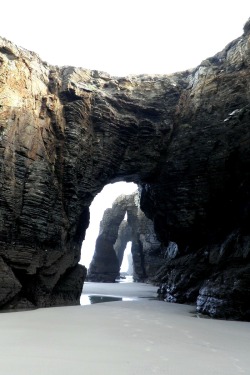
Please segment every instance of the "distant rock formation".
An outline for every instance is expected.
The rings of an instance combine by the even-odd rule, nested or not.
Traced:
[[[165,288],[165,300],[196,303],[199,311],[212,316],[250,320],[250,139],[249,134],[250,112],[250,21],[248,21],[241,37],[228,44],[223,51],[205,60],[196,68],[170,75],[112,77],[105,73],[78,68],[50,66],[33,53],[17,47],[4,39],[0,39],[0,296],[0,308],[23,306],[47,306],[78,303],[86,271],[79,263],[81,247],[89,220],[89,206],[95,196],[106,184],[122,180],[136,183],[141,186],[140,208],[153,223],[161,248],[168,249],[162,267],[154,276],[155,282]]]
[[[111,208],[106,209],[101,222],[99,235],[96,241],[96,245],[94,255],[88,271],[88,280],[99,282],[114,282],[119,275],[125,249],[128,242],[131,241],[132,243],[131,251],[133,260],[133,278],[137,281],[144,281],[153,277],[162,264],[162,260],[159,256],[161,244],[156,237],[153,226],[153,222],[144,215],[139,206],[139,194],[138,191],[130,195],[121,195],[116,199]],[[123,218],[127,213],[127,221]]]
[[[121,267],[124,256],[124,252],[128,243],[128,242],[132,240],[132,229],[130,225],[128,225],[128,221],[127,220],[123,220],[120,225],[119,228],[116,241],[114,245],[114,250],[117,256],[119,263],[119,267]]]

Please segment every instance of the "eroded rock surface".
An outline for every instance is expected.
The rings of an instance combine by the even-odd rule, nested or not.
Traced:
[[[154,223],[155,230],[162,246],[168,248],[170,240],[179,246],[174,259],[168,261],[155,277],[156,282],[165,284],[169,298],[178,301],[197,301],[199,310],[214,316],[250,319],[250,243],[249,239],[250,143],[249,131],[250,115],[250,22],[248,22],[241,37],[232,42],[220,53],[204,61],[195,69],[171,75],[112,77],[105,73],[70,67],[53,67],[43,62],[37,55],[17,47],[4,39],[0,39],[0,277],[3,286],[0,292],[0,307],[24,301],[36,306],[45,306],[78,302],[86,270],[78,264],[81,246],[89,220],[89,206],[94,196],[108,183],[122,180],[134,182],[142,186],[141,208]],[[207,272],[198,272],[201,267]]]

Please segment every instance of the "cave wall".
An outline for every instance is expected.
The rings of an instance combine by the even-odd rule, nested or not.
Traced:
[[[249,256],[250,252],[249,231],[249,152],[249,126],[250,122],[249,91],[249,70],[250,56],[249,23],[246,23],[244,36],[232,42],[222,52],[202,62],[190,79],[190,86],[183,92],[177,107],[176,113],[178,125],[168,149],[167,160],[153,184],[144,185],[141,202],[142,208],[154,221],[157,233],[165,245],[171,240],[178,244],[178,251],[174,259],[168,259],[154,279],[163,285],[164,297],[167,301],[192,303],[197,302],[197,311],[223,318],[227,317],[250,319]],[[162,182],[160,189],[157,180]]]
[[[250,110],[249,86],[250,82],[250,22],[246,22],[242,36],[229,44],[215,56],[205,60],[195,69],[170,75],[112,77],[105,73],[70,67],[53,67],[44,62],[35,54],[0,38],[0,297],[1,308],[23,305],[45,306],[78,303],[86,269],[78,264],[81,246],[89,220],[89,206],[95,195],[108,183],[118,181],[132,181],[142,186],[141,208],[153,221],[158,238],[164,247],[169,247],[169,240],[179,245],[176,257],[168,262],[156,276],[155,281],[165,285],[167,299],[197,302],[199,310],[211,315],[250,319],[250,267],[249,198],[250,178],[249,173],[250,149],[249,132]],[[205,267],[206,273],[198,271]],[[188,271],[183,278],[183,269]]]

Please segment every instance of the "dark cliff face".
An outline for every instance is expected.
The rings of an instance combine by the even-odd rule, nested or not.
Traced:
[[[121,180],[136,182],[142,186],[141,208],[153,221],[157,235],[163,246],[168,247],[170,240],[178,244],[174,259],[169,259],[155,277],[156,282],[165,284],[167,299],[181,302],[198,300],[198,310],[213,315],[250,319],[250,235],[249,231],[250,145],[249,131],[250,113],[250,44],[249,23],[247,23],[242,37],[229,44],[222,52],[204,61],[196,69],[168,76],[140,76],[124,78],[115,77],[99,72],[70,67],[52,67],[41,61],[38,56],[0,39],[0,294],[0,305],[4,307],[30,304],[42,306],[78,303],[86,269],[78,264],[82,242],[89,220],[89,204],[105,184]]]

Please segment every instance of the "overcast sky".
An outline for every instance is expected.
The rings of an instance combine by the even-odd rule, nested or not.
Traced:
[[[27,49],[35,51],[50,64],[61,65],[71,65],[106,71],[114,75],[121,75],[145,73],[168,73],[194,67],[204,59],[223,49],[226,44],[242,34],[242,27],[250,15],[250,0],[244,0],[71,0],[67,1],[63,0],[2,0],[1,7],[0,35]]]
[[[242,34],[243,26],[250,15],[250,0],[116,0],[43,0],[39,1],[31,0],[2,0],[1,7],[0,35],[10,40],[16,44],[39,54],[41,58],[51,64],[63,66],[68,65],[80,66],[84,68],[102,70],[114,75],[122,75],[146,73],[152,74],[157,73],[166,74],[194,67],[206,58],[211,56],[224,48],[228,43]],[[84,248],[84,254],[93,250],[102,214],[101,206],[104,201],[110,207],[112,202],[117,196],[125,191],[133,191],[135,186],[128,188],[125,183],[111,186],[111,190],[105,188],[105,197],[97,198],[91,209],[91,219],[92,227],[88,230]],[[90,255],[82,261],[87,264]]]

